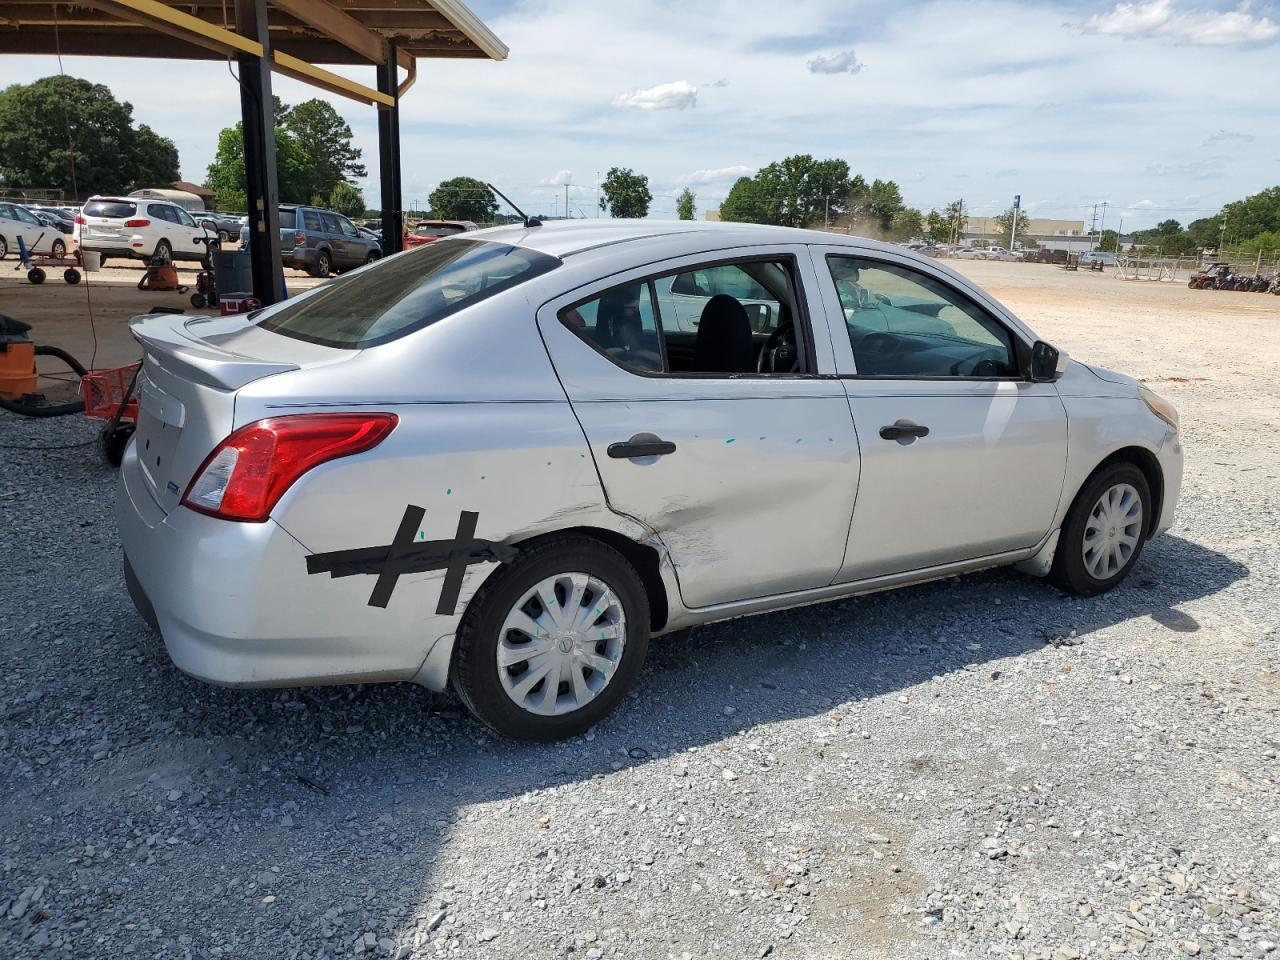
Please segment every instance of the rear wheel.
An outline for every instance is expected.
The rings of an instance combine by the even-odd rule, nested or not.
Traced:
[[[580,734],[611,712],[632,686],[643,664],[649,638],[649,604],[639,577],[627,559],[612,548],[588,538],[566,537],[546,541],[521,551],[516,560],[492,576],[473,598],[458,630],[452,676],[456,690],[474,715],[500,734],[513,738],[546,742]]]
[[[160,239],[157,243],[152,256],[167,261],[172,261],[172,249],[171,245],[167,239]]]
[[[326,250],[322,250],[317,253],[311,272],[314,277],[327,278],[332,273],[332,262],[330,253]]]
[[[8,252],[8,242],[4,236],[0,236],[0,260],[7,256]]]
[[[66,243],[61,239],[55,239],[51,245],[51,253],[54,258],[63,258],[66,254]]]
[[[1093,596],[1110,590],[1126,577],[1138,560],[1144,544],[1152,508],[1148,483],[1142,471],[1132,463],[1119,462],[1102,469],[1087,482],[1075,499],[1062,526],[1050,578],[1063,590],[1083,596]]]
[[[81,275],[75,268],[69,268],[64,271],[63,277],[66,284],[74,285],[80,283]]]

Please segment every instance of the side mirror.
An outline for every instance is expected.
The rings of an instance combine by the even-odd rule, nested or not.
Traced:
[[[1042,340],[1039,340],[1032,346],[1028,379],[1032,382],[1052,382],[1058,380],[1065,374],[1069,360],[1067,353]]]

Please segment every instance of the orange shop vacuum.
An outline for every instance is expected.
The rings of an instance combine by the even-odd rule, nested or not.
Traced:
[[[137,289],[155,291],[175,291],[181,293],[185,293],[189,287],[180,283],[177,270],[170,257],[162,256],[154,256],[147,261],[146,271],[137,285]]]

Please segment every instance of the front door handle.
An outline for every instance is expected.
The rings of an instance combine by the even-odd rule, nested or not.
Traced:
[[[609,457],[615,459],[632,459],[667,455],[675,452],[677,446],[672,442],[666,441],[651,433],[638,433],[625,442],[616,442],[609,445],[607,451]]]
[[[927,426],[918,425],[909,420],[899,419],[894,424],[881,427],[879,431],[881,438],[888,440],[894,440],[909,443],[915,439],[928,436],[930,431]]]

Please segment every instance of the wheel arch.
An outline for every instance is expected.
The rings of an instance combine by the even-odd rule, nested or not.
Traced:
[[[1153,534],[1162,512],[1165,492],[1163,471],[1155,454],[1146,448],[1139,446],[1126,446],[1112,452],[1098,464],[1085,478],[1076,492],[1076,496],[1101,471],[1117,463],[1123,462],[1133,464],[1142,472],[1147,482],[1152,501],[1151,509],[1145,521],[1146,528],[1145,534],[1148,538]]]
[[[575,526],[537,535],[512,544],[517,547],[528,547],[549,539],[570,536],[578,536],[596,540],[616,550],[626,558],[636,570],[648,597],[650,609],[650,629],[655,632],[665,626],[670,612],[666,588],[660,570],[661,556],[654,547],[633,540],[621,533],[595,526]]]

